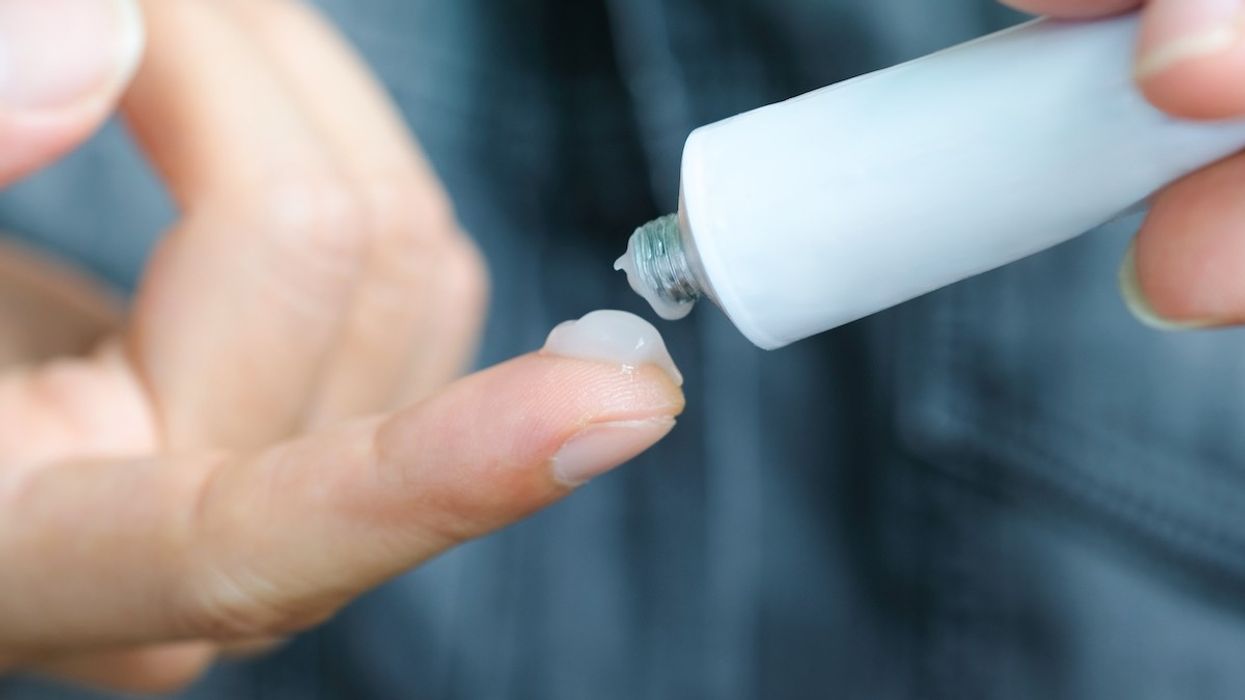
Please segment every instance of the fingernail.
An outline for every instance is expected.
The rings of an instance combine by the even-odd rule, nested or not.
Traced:
[[[1187,320],[1183,321],[1168,319],[1159,315],[1142,292],[1136,266],[1134,247],[1130,246],[1119,271],[1119,286],[1121,295],[1127,307],[1134,317],[1146,326],[1162,331],[1173,332],[1196,330],[1216,326],[1216,322],[1209,320]]]
[[[14,111],[52,111],[72,107],[95,98],[103,98],[126,83],[137,67],[143,51],[145,36],[141,10],[136,0],[0,0],[0,104]]]
[[[677,386],[682,386],[683,379],[656,328],[638,316],[622,311],[605,310],[590,313],[576,321],[569,321],[558,326],[550,333],[542,352],[565,357],[616,363],[626,367],[638,367],[642,365],[654,365],[666,372]]]
[[[559,450],[552,463],[554,476],[562,484],[573,487],[581,485],[631,459],[650,447],[670,432],[677,423],[673,417],[664,416],[647,420],[620,421],[592,425],[572,438]]]
[[[1186,61],[1222,53],[1237,45],[1245,28],[1245,3],[1241,0],[1166,0],[1152,4],[1146,21],[1147,35],[1143,37],[1143,45],[1148,46],[1140,55],[1136,67],[1136,73],[1139,80],[1152,77]]]

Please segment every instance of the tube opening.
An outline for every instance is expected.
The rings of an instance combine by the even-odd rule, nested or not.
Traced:
[[[647,301],[662,319],[677,320],[686,317],[704,293],[688,257],[677,214],[671,214],[652,221],[637,229],[630,239],[627,251],[615,264],[614,269],[624,271],[633,290]]]

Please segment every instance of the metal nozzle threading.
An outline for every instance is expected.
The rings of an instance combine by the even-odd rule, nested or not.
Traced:
[[[685,248],[677,214],[671,214],[643,225],[637,232],[635,238],[634,260],[638,274],[657,297],[671,304],[682,305],[694,303],[703,296],[703,290],[689,261]]]

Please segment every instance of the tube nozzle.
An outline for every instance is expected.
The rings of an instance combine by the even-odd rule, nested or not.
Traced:
[[[631,288],[649,302],[658,315],[667,320],[678,320],[688,315],[704,291],[689,260],[677,213],[654,220],[638,228],[630,239],[627,251],[615,264],[615,270],[625,271]]]

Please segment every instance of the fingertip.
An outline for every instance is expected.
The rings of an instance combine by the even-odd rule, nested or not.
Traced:
[[[1199,321],[1174,321],[1165,317],[1156,310],[1141,282],[1137,268],[1136,255],[1136,243],[1129,248],[1121,264],[1118,274],[1119,290],[1125,306],[1138,322],[1152,329],[1167,332],[1174,332],[1199,329],[1210,325]]]
[[[1219,50],[1210,49],[1214,44],[1213,38],[1199,49],[1197,45],[1169,47],[1170,53],[1151,53],[1138,59],[1137,78],[1143,93],[1152,104],[1174,116],[1188,119],[1205,120],[1229,119],[1245,114],[1245,82],[1238,77],[1245,74],[1245,42],[1237,42]]]
[[[438,444],[434,462],[460,462],[473,470],[479,467],[496,477],[500,470],[527,471],[547,465],[562,446],[592,425],[672,419],[681,414],[685,405],[684,393],[664,369],[650,364],[638,366],[533,353],[460,380],[438,395],[389,419],[381,430],[381,442],[391,454],[412,453],[428,456],[428,446]]]
[[[58,159],[88,139],[107,119],[110,110],[104,106],[92,104],[67,112],[44,114],[7,113],[0,109],[0,186],[6,185]]]
[[[651,396],[636,406],[647,404],[647,409],[629,415],[597,416],[581,425],[578,433],[560,440],[561,446],[549,462],[555,481],[565,486],[576,487],[630,460],[666,436],[675,427],[675,418],[683,411],[685,400],[681,388],[684,380],[658,330],[647,321],[633,314],[615,310],[599,310],[559,325],[551,332],[537,357],[555,363],[586,363],[591,370],[616,377],[619,371],[638,380],[628,391],[644,388]]]
[[[396,482],[418,487],[420,501],[432,497],[434,506],[420,509],[420,521],[449,536],[451,542],[473,537],[518,519],[565,496],[570,488],[619,466],[667,435],[685,404],[682,391],[665,371],[653,365],[634,366],[533,353],[465,378],[431,399],[393,416],[380,428],[376,442],[381,471]],[[399,497],[393,504],[402,509],[410,506]]]
[[[1139,32],[1135,69],[1136,78],[1147,97],[1158,107],[1176,116],[1197,119],[1220,119],[1245,113],[1245,87],[1238,78],[1245,69],[1245,6],[1235,0],[1153,0],[1145,9]]]
[[[55,159],[88,138],[115,109],[121,95],[137,71],[146,47],[146,30],[138,0],[10,0],[0,5],[0,62],[9,67],[0,83],[0,184],[5,184]]]
[[[1245,204],[1239,197],[1239,184],[1245,176],[1245,158],[1237,157],[1215,164],[1176,183],[1157,195],[1136,240],[1132,261],[1135,266],[1134,279],[1126,290],[1146,303],[1129,305],[1135,310],[1141,308],[1160,321],[1151,325],[1169,330],[1184,330],[1231,325],[1245,318],[1245,281],[1240,261],[1245,260],[1245,238],[1238,233],[1245,224]]]
[[[139,64],[145,44],[146,33],[142,12],[137,0],[5,0],[0,6],[0,60],[6,68],[0,80],[0,104],[8,111],[26,113],[50,113],[71,110],[85,103],[112,100],[131,79]]]
[[[1139,0],[1001,0],[1003,4],[1024,12],[1069,19],[1080,19],[1107,16],[1133,9],[1140,4]]]

